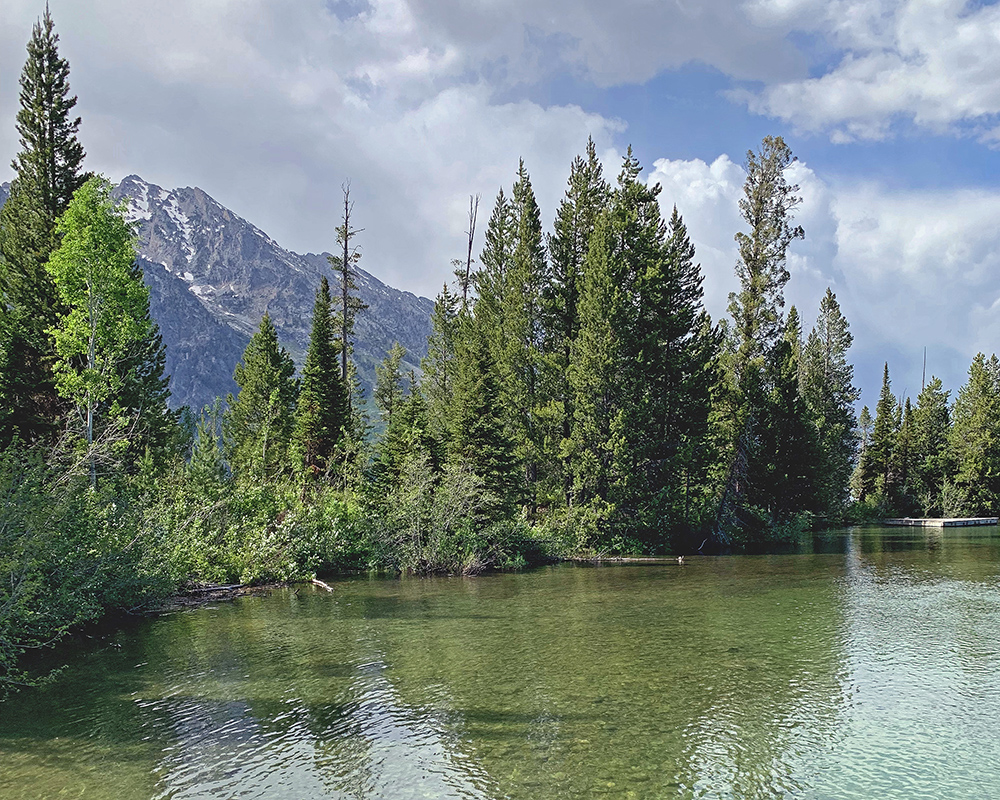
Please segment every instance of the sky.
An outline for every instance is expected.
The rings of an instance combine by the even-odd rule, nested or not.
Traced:
[[[798,159],[788,173],[803,199],[796,216],[807,237],[791,246],[786,301],[797,306],[808,331],[827,286],[835,292],[856,339],[851,355],[864,402],[874,409],[886,360],[895,393],[917,398],[923,362],[955,395],[974,355],[1000,349],[1000,5],[936,0],[422,0],[49,0],[63,56],[69,60],[88,168],[118,180],[131,173],[167,188],[196,185],[297,253],[333,250],[343,183],[349,179],[365,269],[391,285],[432,298],[451,274],[451,260],[465,255],[469,195],[482,194],[477,250],[496,192],[511,185],[522,157],[549,227],[573,160],[592,136],[609,177],[616,177],[623,153],[631,144],[650,183],[660,183],[664,214],[676,204],[687,225],[705,275],[705,303],[715,319],[725,314],[728,294],[736,288],[734,234],[743,227],[737,208],[747,154],[767,135],[782,135]],[[45,10],[42,0],[4,0],[0,9],[0,181],[14,176],[8,164],[19,149],[14,123],[19,75],[32,25]]]

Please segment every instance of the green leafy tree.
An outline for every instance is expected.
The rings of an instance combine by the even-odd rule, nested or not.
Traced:
[[[127,431],[133,447],[164,445],[172,418],[167,411],[167,380],[163,375],[164,353],[158,330],[149,313],[149,292],[136,265],[132,231],[121,210],[112,203],[110,182],[102,178],[91,178],[78,190],[58,225],[61,241],[46,266],[65,310],[49,333],[54,337],[57,358],[53,367],[59,394],[72,403],[88,446],[111,424]]]
[[[287,351],[279,344],[276,330],[267,313],[245,349],[242,360],[235,368],[234,379],[239,388],[238,394],[227,398],[229,408],[223,422],[224,439],[229,460],[238,478],[250,481],[264,481],[274,478],[289,466],[288,450],[293,430],[298,387],[294,378],[295,366]]]
[[[81,172],[84,151],[76,136],[81,120],[71,115],[78,98],[70,95],[68,62],[58,54],[58,39],[48,7],[41,21],[35,24],[27,49],[28,55],[20,79],[20,108],[15,119],[21,147],[12,164],[15,172],[9,198],[0,211],[0,441],[9,441],[14,434],[29,441],[52,431],[62,411],[51,370],[53,345],[46,331],[54,325],[62,307],[45,265],[58,242],[57,222],[86,178]]]
[[[338,365],[338,349],[330,288],[327,278],[323,276],[317,290],[313,313],[310,341],[302,374],[295,415],[293,443],[296,460],[309,476],[325,475],[334,465],[336,447],[341,441],[349,424],[348,393]]]

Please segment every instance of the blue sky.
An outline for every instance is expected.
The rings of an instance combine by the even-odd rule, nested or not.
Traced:
[[[197,185],[294,251],[331,249],[341,183],[349,177],[364,238],[364,267],[395,286],[433,297],[463,249],[468,194],[482,193],[485,219],[498,187],[511,185],[519,158],[524,156],[546,219],[551,220],[571,162],[591,134],[612,177],[625,148],[632,143],[649,180],[661,183],[664,209],[676,202],[687,223],[705,273],[706,304],[715,318],[724,314],[733,274],[743,156],[767,134],[783,135],[799,159],[790,176],[800,185],[806,241],[793,244],[787,298],[810,324],[826,286],[836,291],[856,338],[853,359],[866,404],[875,405],[883,360],[889,360],[895,392],[918,393],[923,349],[928,348],[928,369],[957,391],[975,352],[1000,350],[1000,7],[957,0],[622,0],[195,0],[50,0],[79,105],[89,168],[118,179],[132,172],[166,187]],[[41,0],[5,0],[0,21],[0,161],[7,164],[16,152],[17,77],[32,24],[44,8]]]

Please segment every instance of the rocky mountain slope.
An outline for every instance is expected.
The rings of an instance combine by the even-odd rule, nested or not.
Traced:
[[[132,174],[115,187],[115,197],[125,201],[129,218],[136,222],[140,254],[151,294],[151,310],[163,333],[167,348],[173,403],[197,408],[234,389],[231,373],[266,309],[270,315],[282,340],[300,366],[307,350],[315,292],[323,273],[329,278],[335,296],[339,290],[339,281],[329,265],[326,253],[300,255],[282,248],[264,232],[227,209],[199,188],[163,189]],[[369,307],[356,322],[355,361],[361,383],[370,394],[375,367],[396,340],[408,350],[406,369],[417,367],[426,350],[433,302],[387,286],[369,273],[359,269],[358,294]]]
[[[237,389],[232,379],[234,368],[266,309],[270,313],[283,343],[301,367],[308,344],[312,307],[321,275],[327,274],[335,297],[340,285],[324,254],[299,254],[283,249],[269,236],[197,188],[166,190],[131,174],[115,188],[114,197],[125,202],[129,219],[136,223],[139,258],[150,293],[151,312],[160,327],[167,350],[167,371],[171,376],[172,406],[190,405],[195,410]],[[374,383],[374,369],[396,340],[408,350],[404,369],[416,369],[426,350],[433,302],[387,286],[369,273],[359,269],[358,294],[369,307],[357,320],[354,358],[360,382],[368,396]],[[10,184],[0,184],[0,207],[7,198]]]

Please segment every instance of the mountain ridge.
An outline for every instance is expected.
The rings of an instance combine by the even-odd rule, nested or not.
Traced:
[[[138,261],[150,292],[150,307],[167,347],[167,372],[171,377],[171,405],[200,408],[238,389],[231,376],[265,311],[269,313],[281,340],[300,368],[305,358],[311,325],[311,311],[321,275],[326,275],[336,298],[341,282],[327,260],[329,253],[299,254],[281,247],[273,238],[196,187],[165,189],[134,174],[124,178],[113,190],[113,199],[125,204],[126,216],[136,227]],[[375,380],[375,368],[396,340],[408,350],[403,369],[419,371],[420,360],[426,353],[433,302],[389,286],[364,269],[357,269],[358,295],[369,308],[358,316],[355,327],[354,360],[363,392],[369,397]],[[9,195],[9,183],[0,185],[0,207]]]

